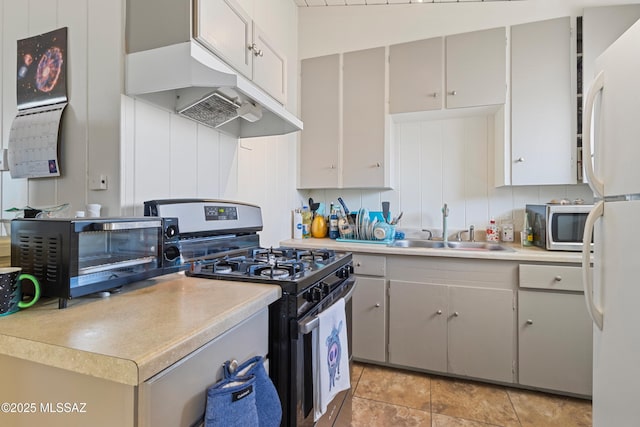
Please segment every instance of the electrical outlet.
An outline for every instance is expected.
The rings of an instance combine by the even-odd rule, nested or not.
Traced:
[[[107,190],[108,188],[108,179],[107,175],[94,175],[89,178],[89,189],[92,190]]]

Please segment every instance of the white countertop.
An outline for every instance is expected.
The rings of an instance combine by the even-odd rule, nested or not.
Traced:
[[[416,256],[444,257],[501,260],[562,263],[581,263],[582,257],[581,252],[549,251],[536,247],[523,247],[519,244],[509,243],[500,243],[514,251],[498,251],[466,250],[443,248],[412,248],[394,247],[377,243],[340,242],[327,238],[310,238],[308,239],[290,239],[281,241],[279,245],[300,248],[325,248],[348,252],[378,254]]]

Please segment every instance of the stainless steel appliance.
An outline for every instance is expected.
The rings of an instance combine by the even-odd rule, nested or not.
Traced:
[[[355,284],[351,254],[324,249],[314,250],[287,248],[261,248],[257,231],[262,230],[261,210],[258,206],[235,202],[195,199],[157,200],[145,202],[145,214],[177,217],[180,231],[179,244],[183,262],[189,266],[186,275],[216,279],[254,282],[279,285],[283,296],[269,307],[269,372],[279,394],[283,411],[282,426],[300,426],[313,425],[312,331],[317,324],[316,316],[341,298],[345,298],[349,349],[351,349],[351,297]],[[318,425],[333,425],[337,418],[350,417],[350,391],[346,390],[335,397],[324,416],[318,421]]]
[[[11,265],[22,267],[23,271],[33,275],[39,280],[43,296],[59,298],[59,308],[65,308],[69,299],[97,292],[117,289],[126,284],[178,270],[180,266],[171,252],[165,256],[163,246],[164,236],[176,231],[176,219],[166,219],[143,217],[131,218],[86,218],[78,219],[44,218],[40,219],[26,218],[11,220]]]
[[[533,244],[548,250],[573,251],[582,251],[583,245],[583,233],[587,217],[594,205],[574,204],[553,204],[535,205],[527,204],[525,209],[529,226],[533,228]]]

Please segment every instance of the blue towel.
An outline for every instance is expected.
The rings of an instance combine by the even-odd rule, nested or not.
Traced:
[[[280,426],[282,415],[282,409],[278,394],[273,383],[267,373],[264,367],[264,358],[261,356],[256,356],[246,361],[237,367],[235,371],[231,373],[230,362],[225,362],[223,369],[225,378],[241,378],[248,375],[255,376],[256,380],[255,385],[255,390],[256,394],[255,398],[259,423],[259,427],[276,427]]]
[[[224,379],[212,386],[207,391],[207,398],[205,418],[205,427],[246,427],[258,425],[258,416],[256,406],[256,378],[252,375],[240,378],[238,377]]]

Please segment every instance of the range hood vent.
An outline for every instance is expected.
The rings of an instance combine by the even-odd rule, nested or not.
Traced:
[[[203,124],[217,129],[236,137],[241,138],[288,134],[302,129],[302,122],[280,104],[250,81],[239,74],[195,41],[192,41],[128,54],[126,61],[126,94],[137,97]]]

